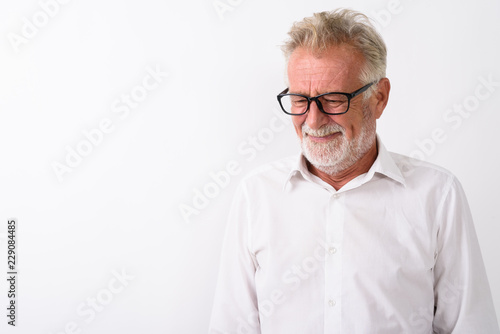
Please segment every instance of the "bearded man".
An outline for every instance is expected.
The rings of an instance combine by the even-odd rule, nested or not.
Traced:
[[[288,87],[277,96],[282,110],[291,117],[302,148],[301,156],[281,160],[262,167],[244,178],[237,191],[230,214],[222,254],[220,272],[209,333],[349,333],[499,333],[494,307],[468,204],[460,184],[451,173],[439,167],[387,151],[376,133],[376,124],[388,102],[391,82],[386,77],[386,46],[364,14],[348,10],[318,13],[293,25],[283,49],[287,60]]]

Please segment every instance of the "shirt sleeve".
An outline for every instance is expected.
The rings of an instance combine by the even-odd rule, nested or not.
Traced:
[[[463,190],[457,179],[452,177],[444,191],[444,196],[438,207],[437,224],[439,224],[437,239],[436,260],[434,270],[435,312],[433,325],[434,333],[500,334],[487,277],[469,207]]]
[[[261,334],[255,285],[255,275],[257,268],[257,262],[249,247],[250,237],[249,225],[250,221],[250,210],[245,186],[241,183],[236,192],[230,212],[221,255],[219,274],[210,324],[209,334],[236,333]]]

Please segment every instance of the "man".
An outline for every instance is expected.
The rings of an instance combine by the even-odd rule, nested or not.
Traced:
[[[282,160],[256,170],[243,180],[236,194],[230,214],[222,255],[220,274],[209,333],[350,333],[499,333],[495,312],[470,212],[462,188],[454,176],[444,169],[387,151],[376,134],[376,123],[388,101],[391,82],[385,77],[386,51],[384,42],[363,14],[348,10],[320,13],[295,24],[289,34],[291,38],[283,48],[288,62],[288,88],[277,97],[282,109],[291,117],[302,147],[301,157]]]

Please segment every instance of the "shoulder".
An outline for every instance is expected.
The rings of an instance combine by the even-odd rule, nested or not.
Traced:
[[[257,184],[261,184],[281,186],[282,187],[285,183],[291,172],[297,165],[299,158],[297,155],[294,155],[270,162],[262,165],[256,168],[244,175],[241,181],[242,185]]]
[[[452,172],[447,169],[432,163],[389,151],[390,155],[401,172],[407,184],[411,186],[420,186],[425,185],[432,188],[440,187],[443,190],[449,189],[453,184],[459,185],[459,181]]]

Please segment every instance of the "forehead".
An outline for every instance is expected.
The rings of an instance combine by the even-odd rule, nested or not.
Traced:
[[[340,91],[348,89],[357,89],[359,84],[359,77],[364,61],[362,54],[351,46],[346,44],[336,46],[331,46],[319,54],[311,52],[311,51],[302,47],[298,48],[291,54],[288,65],[288,78],[291,92],[308,94],[312,93],[317,94],[329,91]]]

